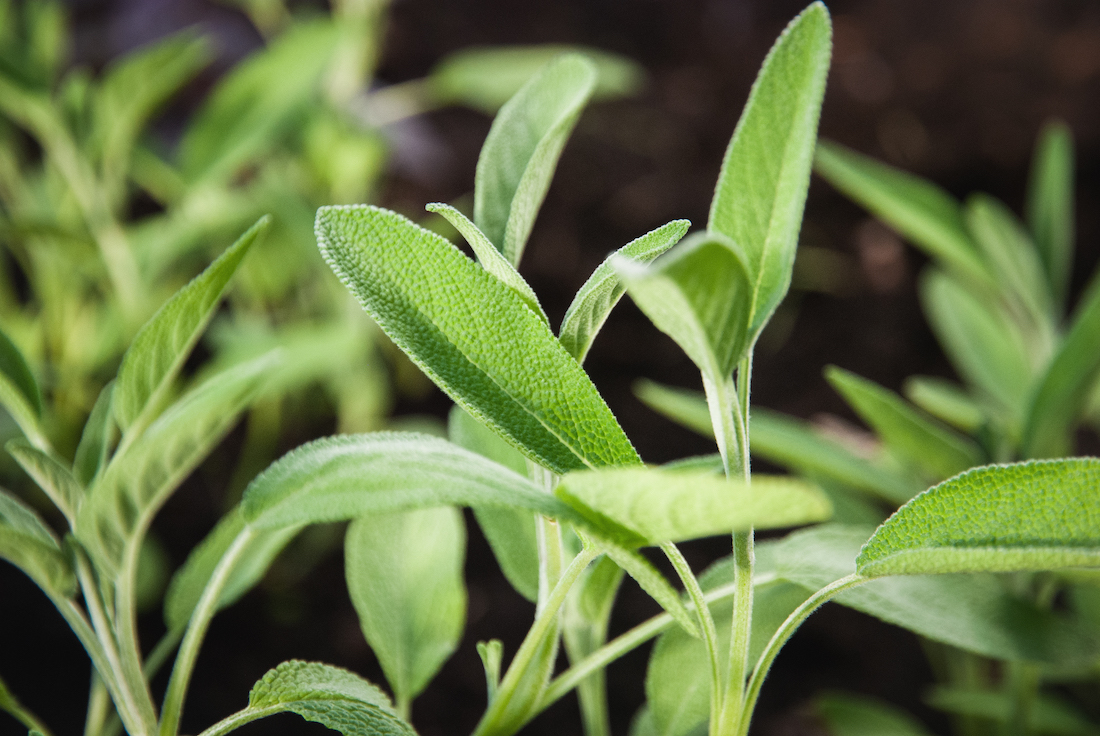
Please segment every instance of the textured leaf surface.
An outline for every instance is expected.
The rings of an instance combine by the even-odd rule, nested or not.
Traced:
[[[978,571],[1044,570],[1074,566],[1100,566],[1100,459],[1076,458],[1051,461],[1037,461],[973,469],[917,496],[882,525],[859,555],[858,570],[863,576]]]
[[[795,478],[755,475],[751,487],[741,482],[729,480],[704,471],[673,471],[657,468],[641,468],[575,472],[565,476],[554,493],[598,527],[606,519],[636,534],[640,544],[657,544],[668,541],[680,541],[753,528],[781,528],[827,519],[832,507],[819,489]]]
[[[847,693],[835,692],[819,696],[814,703],[815,709],[824,721],[833,736],[928,736],[929,731],[911,715],[890,704],[875,698]]]
[[[265,217],[255,224],[203,272],[174,295],[139,331],[123,358],[115,384],[113,403],[115,418],[125,431],[141,416],[147,422],[179,371],[216,309],[226,285],[250,247],[267,228],[271,218]]]
[[[21,569],[43,589],[66,596],[75,591],[75,575],[52,532],[33,510],[5,491],[0,491],[0,556]]]
[[[464,628],[467,596],[463,578],[466,538],[461,513],[452,507],[438,507],[388,514],[373,514],[357,519],[349,526],[345,542],[345,571],[349,591],[365,637],[376,655],[399,702],[412,699],[424,689],[458,645]]]
[[[612,310],[625,291],[613,265],[613,258],[629,258],[640,263],[648,263],[669,249],[684,236],[690,224],[688,220],[675,220],[632,241],[616,251],[601,264],[578,291],[564,316],[559,332],[559,339],[564,347],[579,363],[583,362],[592,343]]]
[[[1056,122],[1045,126],[1041,134],[1032,165],[1028,190],[1027,213],[1028,224],[1044,266],[1056,303],[1060,304],[1064,302],[1073,260],[1074,242],[1074,170],[1072,133],[1064,123]]]
[[[514,291],[480,268],[442,238],[389,211],[371,207],[325,208],[318,210],[317,231],[320,248],[333,269],[389,336],[451,397],[473,415],[499,432],[529,457],[558,473],[587,466],[639,464],[638,456],[591,381],[541,320]]]
[[[475,177],[474,221],[510,263],[517,265],[551,181],[559,156],[581,112],[596,85],[597,73],[591,62],[577,54],[566,54],[549,63],[530,79],[502,108],[494,120],[479,157]]]
[[[55,455],[38,449],[24,439],[17,438],[8,442],[5,447],[27,473],[65,515],[70,520],[74,519],[84,495],[84,489],[74,477],[68,467]]]
[[[754,339],[787,292],[789,286],[817,136],[817,126],[831,54],[831,22],[824,4],[813,3],[790,23],[773,46],[761,68],[727,150],[711,205],[708,229],[730,239],[744,250],[751,280],[751,310],[745,317],[745,328]]]

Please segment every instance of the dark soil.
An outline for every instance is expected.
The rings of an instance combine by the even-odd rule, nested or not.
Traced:
[[[606,253],[671,218],[686,217],[703,226],[720,160],[759,64],[778,33],[803,4],[786,0],[496,0],[397,0],[392,11],[380,79],[392,83],[420,76],[447,53],[471,44],[583,43],[623,53],[645,65],[650,83],[637,99],[595,106],[582,118],[538,223],[523,268],[556,324],[573,293]],[[830,4],[836,27],[835,54],[821,127],[822,135],[933,179],[956,195],[986,190],[1021,210],[1032,141],[1044,120],[1055,115],[1069,122],[1078,142],[1078,253],[1074,285],[1077,294],[1100,258],[1100,4],[1083,0],[839,0]],[[820,376],[823,366],[835,363],[896,389],[908,374],[953,375],[921,316],[915,286],[925,260],[818,179],[811,186],[802,241],[836,254],[827,290],[793,292],[785,316],[788,328],[771,332],[757,353],[753,403],[808,418],[825,413],[856,421]],[[331,662],[383,682],[345,593],[340,555],[328,553],[304,580],[274,579],[216,619],[199,665],[183,725],[192,734],[245,704],[250,685],[276,663],[290,657]],[[916,713],[934,732],[947,733],[948,721],[920,701],[932,676],[914,636],[834,605],[812,618],[779,659],[763,694],[754,734],[821,734],[806,707],[813,694],[832,687],[879,696]],[[0,671],[22,699],[45,718],[59,736],[80,731],[89,668],[72,635],[30,583],[5,564],[0,567]],[[632,398],[630,383],[639,376],[697,389],[699,382],[686,358],[624,299],[598,339],[586,366],[647,462],[712,451],[708,442],[656,416]],[[534,610],[506,585],[473,521],[469,519],[469,626],[459,651],[414,707],[413,720],[423,736],[469,733],[484,705],[484,681],[474,642],[496,637],[514,654]],[[202,22],[223,44],[222,69],[258,42],[246,21],[233,10],[192,0],[77,0],[78,56],[94,63],[186,24]],[[478,113],[449,109],[426,117],[417,137],[435,159],[424,165],[422,149],[403,150],[382,202],[404,213],[420,213],[425,202],[452,200],[472,190],[475,158],[490,122]],[[214,466],[169,506],[159,526],[176,560],[212,526],[220,502],[203,481],[218,470]],[[644,649],[611,666],[609,675],[614,734],[624,736],[643,697]],[[528,727],[525,734],[580,734],[576,701],[567,698]],[[613,617],[613,634],[639,622],[657,610],[644,594],[628,584]],[[288,715],[250,727],[250,733],[319,733],[325,730]],[[711,540],[686,546],[690,561],[699,568],[728,551],[727,542]],[[447,401],[435,393],[425,400],[402,402],[402,412],[443,414]],[[302,554],[330,547],[322,531],[306,541]],[[159,633],[156,613],[143,622],[151,642]],[[23,732],[0,715],[0,735]],[[822,282],[822,275],[804,269],[801,282]]]

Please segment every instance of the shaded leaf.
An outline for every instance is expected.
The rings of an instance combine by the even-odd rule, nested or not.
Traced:
[[[41,392],[30,368],[21,352],[4,332],[0,330],[0,375],[6,378],[9,383],[19,391],[36,416],[41,416],[43,408]]]
[[[114,384],[113,379],[103,387],[84,426],[80,441],[76,450],[73,465],[73,473],[82,484],[89,485],[106,465],[115,433],[115,427],[112,404]]]
[[[70,520],[74,519],[84,496],[84,489],[61,459],[55,455],[38,449],[24,439],[17,438],[10,441],[5,445],[6,449],[24,470],[47,495],[58,509]]]
[[[987,691],[935,686],[925,697],[925,701],[934,708],[954,714],[975,716],[1004,724],[1010,722],[1014,715],[1015,702],[1010,691]],[[1078,710],[1059,698],[1046,693],[1039,693],[1029,712],[1028,730],[1033,732],[1066,736],[1093,736],[1100,731],[1100,727],[1090,721]]]
[[[73,594],[76,588],[75,574],[52,532],[34,511],[6,491],[0,490],[0,557],[7,560],[22,570],[42,589],[56,595],[67,597]]]
[[[928,736],[929,732],[918,720],[908,713],[890,704],[875,698],[849,693],[834,692],[817,696],[813,707],[825,723],[831,736]]]
[[[905,396],[913,403],[933,416],[967,433],[975,432],[986,422],[985,411],[960,385],[947,380],[926,376],[911,376],[905,380],[904,390]]]
[[[1064,304],[1073,262],[1074,240],[1074,156],[1072,135],[1067,125],[1058,121],[1047,124],[1041,133],[1031,168],[1027,200],[1027,220],[1049,281],[1051,291],[1057,304]]]

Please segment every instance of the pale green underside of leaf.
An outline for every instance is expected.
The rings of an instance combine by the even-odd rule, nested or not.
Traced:
[[[815,701],[815,709],[827,726],[832,736],[929,736],[929,731],[910,714],[884,701],[862,695],[834,692],[818,696]]]
[[[648,263],[666,251],[682,238],[690,226],[690,222],[686,220],[675,220],[636,239],[611,254],[593,273],[577,292],[564,317],[559,332],[559,339],[564,347],[579,363],[583,363],[589,349],[598,333],[625,290],[615,272],[612,259],[616,257],[626,257],[643,264]]]
[[[0,490],[0,558],[7,560],[20,569],[44,590],[67,597],[75,591],[75,575],[52,532],[34,511],[6,491]]]
[[[830,516],[831,506],[819,489],[795,478],[755,475],[751,486],[703,471],[672,471],[656,468],[632,468],[574,472],[565,476],[555,491],[556,495],[598,526],[607,518],[633,532],[646,544],[679,541],[756,528],[780,528],[820,521]]]
[[[30,368],[21,352],[5,333],[0,330],[0,375],[4,376],[22,395],[36,416],[40,416],[42,412],[42,399],[41,392]]]
[[[560,154],[581,112],[596,85],[597,73],[592,63],[579,54],[566,54],[550,62],[531,78],[502,108],[494,120],[479,157],[475,175],[474,221],[510,263],[517,266],[551,180]]]
[[[1045,269],[1056,303],[1060,304],[1064,302],[1073,260],[1074,242],[1074,170],[1072,133],[1065,124],[1059,121],[1045,125],[1036,149],[1028,188],[1027,221]]]
[[[159,400],[171,384],[213,315],[226,285],[253,243],[267,228],[271,218],[264,217],[254,225],[197,277],[175,294],[140,330],[123,357],[115,383],[113,406],[115,417],[122,429],[126,430],[142,415],[148,423],[150,413],[158,408]]]
[[[724,235],[744,249],[751,279],[750,311],[745,317],[745,329],[755,339],[789,287],[813,157],[817,128],[831,53],[831,22],[825,5],[815,2],[794,19],[775,43],[764,62],[726,152],[711,206],[707,230]]]
[[[1075,458],[1050,461],[1035,461],[973,469],[922,493],[893,515],[868,542],[858,557],[858,573],[867,576],[975,571],[1045,570],[1076,566],[1100,567],[1100,460],[1093,458]]]
[[[472,262],[447,241],[392,212],[371,207],[329,208],[318,210],[317,231],[319,246],[335,272],[385,331],[444,391],[474,416],[492,427],[533,460],[559,473],[588,466],[639,464],[637,454],[586,374],[560,344],[543,321],[513,291]]]
[[[52,454],[38,449],[24,439],[17,438],[6,443],[5,448],[35,482],[47,495],[58,509],[70,520],[74,519],[84,495],[84,490],[61,459]]]
[[[974,716],[1003,724],[1011,722],[1014,717],[1014,700],[1010,691],[987,691],[937,686],[925,695],[925,701],[934,708],[954,714]],[[1080,712],[1059,698],[1046,693],[1039,693],[1029,711],[1029,729],[1033,732],[1058,736],[1095,736],[1100,730]]]

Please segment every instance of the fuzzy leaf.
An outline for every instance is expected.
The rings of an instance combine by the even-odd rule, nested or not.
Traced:
[[[1064,303],[1073,262],[1074,240],[1074,157],[1072,133],[1064,123],[1055,122],[1044,125],[1032,164],[1028,191],[1027,220],[1057,304]]]
[[[56,595],[67,597],[75,592],[76,584],[75,574],[52,532],[34,511],[6,491],[0,490],[0,558],[5,559],[21,569],[42,589]]]
[[[788,291],[812,164],[818,122],[831,55],[831,22],[825,6],[819,2],[811,5],[788,25],[765,59],[726,152],[711,206],[707,231],[720,234],[744,250],[750,278],[750,311],[740,317],[753,341]]]
[[[69,520],[73,520],[84,496],[84,489],[63,461],[55,455],[38,449],[23,438],[17,438],[8,442],[4,447]]]
[[[1050,461],[1036,461],[972,469],[917,496],[882,525],[861,552],[857,561],[859,574],[867,576],[959,572],[999,572],[1021,570],[1047,570],[1072,566],[1100,567],[1100,459],[1076,458]]]
[[[583,108],[595,87],[597,73],[592,63],[579,54],[565,54],[546,65],[525,84],[502,108],[494,120],[479,157],[475,177],[474,222],[510,263],[517,266],[543,200],[548,190],[559,156]]]
[[[333,269],[388,335],[458,404],[498,432],[529,457],[558,473],[590,466],[639,464],[638,456],[589,378],[560,344],[539,316],[512,290],[472,262],[447,241],[392,212],[372,207],[328,207],[318,210],[317,227],[319,247]]]

